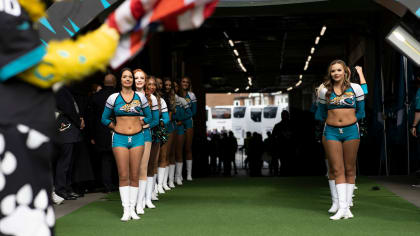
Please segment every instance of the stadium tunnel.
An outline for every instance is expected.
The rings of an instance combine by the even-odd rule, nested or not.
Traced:
[[[418,42],[420,38],[420,7],[411,1],[373,0],[354,0],[350,1],[332,0],[291,0],[283,1],[267,0],[255,1],[233,0],[221,0],[213,16],[205,22],[200,29],[186,32],[164,32],[154,34],[142,52],[125,65],[131,68],[141,68],[151,75],[176,79],[186,76],[191,77],[193,89],[198,99],[198,113],[194,121],[195,127],[195,142],[199,143],[206,137],[205,116],[205,93],[276,92],[289,93],[289,105],[292,118],[300,126],[299,131],[302,136],[298,158],[310,167],[314,165],[320,166],[316,172],[304,170],[300,174],[324,174],[321,148],[314,140],[314,121],[310,111],[315,98],[315,89],[323,80],[329,63],[335,59],[342,59],[352,66],[359,65],[363,67],[369,88],[366,107],[367,137],[363,139],[359,154],[359,171],[363,174],[407,174],[407,171],[413,171],[420,158],[416,152],[415,140],[407,136],[406,120],[410,118],[405,104],[413,99],[415,91],[414,78],[419,72],[419,61],[409,57],[405,64],[404,53],[387,41],[387,37],[396,26],[400,25]],[[74,86],[77,93],[86,94],[93,83],[101,83],[104,74],[95,74],[92,78]],[[108,10],[98,16],[84,28],[82,32],[97,27],[107,14]],[[196,161],[195,176],[204,175],[205,161]],[[195,150],[195,160],[200,160],[200,150]],[[121,1],[108,1],[114,3],[109,9],[115,8]],[[385,123],[389,132],[385,134],[383,128]],[[248,84],[251,77],[252,85]]]

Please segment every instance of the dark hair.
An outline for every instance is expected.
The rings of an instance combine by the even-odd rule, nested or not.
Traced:
[[[166,77],[163,80],[163,85],[161,93],[163,98],[167,104],[169,111],[174,112],[175,112],[175,105],[176,107],[175,100],[175,95],[174,88],[173,84],[170,78]],[[169,92],[166,91],[165,85],[166,81],[167,81],[171,82],[171,88]]]
[[[119,80],[119,84],[120,84],[122,90],[122,85],[121,80],[122,76],[125,71],[129,71],[132,75],[133,79],[132,86],[131,86],[133,91],[136,91],[134,79],[134,75],[131,69],[127,67],[126,67],[122,69],[121,68]]]

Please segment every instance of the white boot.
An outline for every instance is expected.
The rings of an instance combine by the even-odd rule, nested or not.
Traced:
[[[186,160],[187,177],[187,181],[191,181],[193,180],[192,177],[192,160]]]
[[[147,177],[146,195],[145,202],[145,206],[148,208],[155,208],[155,205],[152,203],[151,198],[153,190],[153,177]]]
[[[338,196],[336,187],[335,182],[335,180],[329,180],[329,185],[331,196],[332,202],[332,204],[331,208],[327,211],[330,213],[336,213],[339,207],[338,204]]]
[[[123,187],[119,187],[120,196],[123,208],[123,216],[121,217],[121,221],[126,221],[130,220],[130,202],[129,195],[130,191],[129,186],[125,186]]]
[[[170,188],[175,188],[174,181],[175,169],[175,165],[170,165],[169,168],[169,183],[168,183]]]
[[[130,203],[130,217],[134,220],[138,220],[141,218],[136,214],[135,209],[138,196],[138,187],[134,187],[130,186],[130,195],[129,199]]]
[[[354,205],[353,204],[352,202],[353,202],[352,198],[354,190],[354,186],[356,185],[352,184],[347,184],[347,191],[346,189],[347,193],[346,193],[347,198],[347,202],[349,206],[347,212],[347,217],[349,218],[353,218],[354,216],[350,210],[350,206]]]
[[[154,177],[154,192],[157,197],[159,193],[158,190],[157,181],[158,177],[157,179],[157,174],[155,174]]]
[[[139,189],[137,202],[136,209],[136,213],[139,214],[144,214],[144,199],[146,190],[147,180],[139,180]]]
[[[177,185],[182,185],[182,178],[181,180],[182,175],[182,171],[183,163],[181,162],[176,162],[175,177],[175,181]]]
[[[159,194],[164,194],[165,192],[163,188],[163,183],[165,175],[165,168],[158,168],[158,179],[157,190]]]
[[[336,184],[337,193],[338,193],[339,208],[336,214],[335,215],[330,217],[331,220],[338,220],[343,218],[345,219],[349,218],[347,216],[348,206],[347,197],[347,184],[345,183],[341,184]]]
[[[163,189],[166,191],[171,190],[171,189],[168,185],[169,169],[169,166],[166,166],[165,169],[163,183]]]

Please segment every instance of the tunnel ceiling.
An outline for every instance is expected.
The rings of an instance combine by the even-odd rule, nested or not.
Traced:
[[[268,92],[282,90],[297,83],[299,74],[303,74],[303,86],[319,81],[324,75],[329,62],[337,58],[347,59],[349,48],[349,36],[354,35],[360,35],[373,34],[372,29],[377,26],[369,23],[374,21],[375,12],[384,11],[382,7],[371,1],[361,0],[343,1],[337,0],[295,4],[275,4],[283,1],[266,1],[266,6],[254,6],[250,0],[248,5],[243,1],[226,0],[221,2],[215,13],[199,30],[181,33],[173,34],[172,39],[172,50],[181,51],[184,55],[185,60],[200,64],[204,80],[204,85],[207,92],[232,92],[238,87],[243,93],[248,82],[248,76],[253,77],[253,85],[249,91],[258,92]],[[232,48],[229,44],[224,32],[231,38],[248,73],[244,73],[238,64]],[[315,49],[307,71],[303,70],[311,49],[314,45]],[[315,45],[315,40],[324,25],[328,28],[319,43]],[[236,7],[235,3],[241,2],[242,7]]]

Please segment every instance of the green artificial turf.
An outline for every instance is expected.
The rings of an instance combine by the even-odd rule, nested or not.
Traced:
[[[112,193],[105,198],[90,204],[74,212],[59,219],[56,224],[56,232],[57,236],[92,235],[110,235],[114,236],[145,235],[162,235],[166,236],[183,235],[265,235],[332,235],[336,236],[353,235],[415,235],[420,236],[420,209],[383,188],[376,191],[370,189],[377,183],[365,178],[357,178],[359,189],[355,191],[356,195],[354,201],[355,205],[352,209],[355,219],[331,221],[327,212],[330,206],[330,198],[327,179],[320,177],[296,177],[294,178],[217,178],[197,179],[160,196],[160,201],[156,202],[157,209],[145,209],[146,213],[139,221],[119,222],[122,215],[122,209],[118,193]]]

